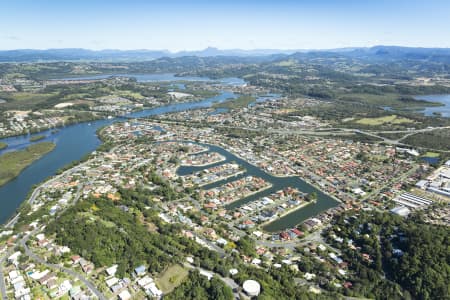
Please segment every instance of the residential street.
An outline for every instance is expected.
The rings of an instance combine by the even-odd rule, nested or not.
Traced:
[[[50,268],[57,269],[79,279],[82,282],[90,289],[92,293],[98,297],[98,299],[103,300],[107,299],[95,286],[82,275],[70,269],[61,266],[56,264],[52,264],[48,263],[40,257],[33,253],[26,244],[29,238],[32,233],[20,240],[19,244],[25,249],[25,254],[33,260]]]

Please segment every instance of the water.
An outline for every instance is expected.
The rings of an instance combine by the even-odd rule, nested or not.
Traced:
[[[96,134],[98,129],[123,119],[122,117],[113,119],[96,121],[89,123],[82,123],[61,128],[57,131],[49,130],[31,135],[26,135],[1,139],[0,141],[8,144],[8,148],[0,151],[0,155],[7,151],[20,150],[26,148],[31,144],[46,141],[54,142],[56,146],[54,150],[29,166],[15,179],[0,187],[0,225],[8,220],[25,199],[32,187],[37,184],[54,175],[61,168],[74,161],[79,160],[96,149],[101,143]],[[280,178],[269,175],[258,168],[235,156],[220,147],[210,146],[212,150],[220,153],[226,157],[228,161],[236,161],[247,169],[247,174],[261,177],[273,184],[272,188],[230,204],[226,207],[231,209],[270,194],[287,186],[293,186],[306,193],[316,191],[318,195],[317,203],[309,205],[287,215],[280,219],[269,224],[265,229],[269,231],[276,231],[291,227],[320,212],[337,205],[336,201],[299,178],[297,177]],[[127,117],[143,117],[200,108],[211,107],[213,103],[222,102],[232,98],[237,98],[236,94],[224,91],[220,95],[196,102],[174,104],[145,110],[127,115]],[[125,76],[134,77],[140,82],[165,81],[213,81],[209,78],[197,77],[176,77],[172,74],[156,74],[134,75],[123,74],[113,76]],[[246,82],[238,78],[225,78],[214,81],[225,85],[242,85]],[[83,79],[85,80],[107,78],[114,75],[97,75],[88,77],[66,78],[70,80]],[[260,102],[280,97],[276,94],[269,94],[258,98],[255,102]],[[45,139],[34,142],[29,141],[30,137],[35,135],[45,135]],[[182,169],[178,172],[194,172],[195,168]],[[218,182],[204,188],[211,188],[224,182]]]
[[[439,163],[440,159],[439,157],[422,157],[421,159],[426,162],[430,164],[435,164]]]
[[[435,112],[436,113],[439,113],[444,117],[450,118],[450,95],[428,95],[424,96],[418,96],[415,98],[422,100],[424,100],[432,102],[439,102],[445,105],[439,106],[427,107],[423,110],[420,112],[423,112],[425,116],[433,116]]]
[[[318,197],[316,203],[312,203],[300,209],[294,211],[277,220],[270,223],[263,228],[267,231],[272,232],[283,230],[287,228],[291,228],[311,217],[316,215],[330,208],[337,206],[338,202],[328,195],[327,195],[308,183],[296,176],[290,177],[275,177],[265,172],[259,168],[236,156],[222,148],[214,145],[203,144],[199,143],[201,145],[207,146],[211,149],[208,151],[218,152],[226,158],[226,161],[221,162],[202,167],[182,166],[178,169],[177,175],[186,175],[203,169],[208,168],[228,162],[235,162],[244,167],[247,171],[243,174],[204,186],[203,189],[210,189],[249,175],[262,178],[273,185],[271,188],[231,203],[225,206],[228,209],[233,209],[278,191],[287,187],[293,187],[298,189],[302,192],[307,193],[316,192]]]
[[[101,120],[88,123],[82,123],[61,128],[56,133],[52,134],[50,130],[35,135],[46,135],[45,139],[38,142],[47,141],[55,142],[56,146],[54,150],[29,166],[15,179],[0,187],[0,225],[13,215],[16,210],[25,199],[27,195],[33,186],[43,181],[47,178],[54,175],[56,171],[74,161],[79,160],[96,149],[101,143],[96,134],[97,129],[121,120],[121,117],[108,120]],[[238,96],[231,92],[222,92],[220,95],[206,99],[202,101],[189,103],[181,103],[164,106],[133,113],[128,115],[128,117],[143,117],[193,109],[210,107],[214,102],[222,102],[230,98],[235,98]],[[8,144],[8,148],[0,151],[0,155],[7,151],[23,149],[33,143],[29,142],[30,135],[14,137],[2,139],[0,141]]]
[[[380,108],[386,111],[393,111],[395,110],[391,108],[393,107],[387,106],[381,106]]]
[[[208,115],[213,115],[222,114],[227,112],[230,110],[227,108],[217,108],[213,111],[208,113]]]
[[[243,79],[234,77],[224,78],[214,80],[207,77],[187,76],[174,76],[177,74],[171,73],[162,73],[160,74],[104,74],[100,75],[84,76],[64,78],[54,79],[55,80],[94,80],[105,79],[113,77],[128,77],[135,78],[139,82],[164,82],[187,81],[193,81],[214,82],[218,82],[225,85],[232,85],[237,86],[246,84]]]

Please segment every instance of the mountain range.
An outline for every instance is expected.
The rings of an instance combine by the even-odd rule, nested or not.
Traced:
[[[295,49],[291,50],[269,49],[259,49],[251,50],[233,49],[223,50],[211,47],[197,51],[189,51],[171,52],[167,50],[93,50],[73,48],[55,49],[40,50],[30,49],[4,50],[0,52],[0,62],[25,62],[68,61],[134,61],[151,60],[166,57],[179,57],[190,56],[205,57],[222,56],[245,57],[265,57],[292,56],[296,58],[309,57],[334,56],[374,60],[395,60],[399,59],[416,60],[426,60],[439,61],[450,63],[450,48],[426,48],[391,46],[373,46],[375,47],[347,48],[342,48],[323,50],[309,50]]]

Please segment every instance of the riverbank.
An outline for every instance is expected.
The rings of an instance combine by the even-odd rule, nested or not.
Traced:
[[[241,200],[255,195],[263,192],[267,190],[272,188],[273,186],[273,184],[271,183],[260,189],[246,194],[242,194],[242,197],[240,198],[223,203],[224,206],[226,206],[237,202]]]
[[[45,139],[45,135],[38,135],[30,137],[29,141],[31,142],[35,142]]]
[[[0,150],[6,149],[8,146],[8,144],[1,142],[0,143]]]
[[[28,147],[24,150],[17,151],[6,153],[0,157],[0,165],[2,166],[0,170],[0,187],[18,176],[22,171],[24,169],[30,165],[35,161],[39,159],[46,154],[50,152],[55,148],[56,144],[49,142],[44,142],[35,144]]]
[[[212,106],[214,108],[234,109],[246,107],[252,103],[256,101],[256,97],[252,96],[244,95],[242,95],[237,98],[228,100],[221,103],[217,103]]]
[[[241,170],[243,171],[240,171],[231,175],[229,175],[225,177],[221,177],[218,179],[212,182],[210,182],[199,185],[199,187],[202,187],[222,181],[235,177],[236,177],[245,173],[246,173],[246,170]]]

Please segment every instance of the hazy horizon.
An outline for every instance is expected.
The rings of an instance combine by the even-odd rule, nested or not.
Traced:
[[[272,48],[219,48],[211,46],[208,46],[204,48],[178,50],[142,48],[128,49],[100,48],[102,49],[84,48],[77,47],[57,48],[24,48],[4,49],[0,49],[0,51],[24,51],[28,50],[33,51],[40,51],[63,50],[83,50],[99,52],[104,51],[124,51],[122,52],[131,51],[156,51],[167,52],[172,54],[176,54],[182,52],[199,52],[204,51],[208,49],[214,49],[220,51],[275,51],[291,52],[299,51],[303,51],[307,52],[312,51],[325,51],[353,49],[369,49],[375,47],[398,47],[411,48],[434,49],[450,49],[450,47],[440,47],[416,46],[392,45],[387,45],[375,44],[377,45],[361,46],[362,47],[355,46],[327,48],[302,48],[294,49]]]
[[[203,0],[187,1],[176,0],[162,1],[133,0],[129,1],[111,1],[99,0],[94,2],[85,0],[73,2],[42,0],[44,1],[19,0],[9,2],[0,13],[0,50],[80,48],[94,50],[143,50],[196,51],[211,47],[227,50],[232,49],[254,50],[263,49],[296,50],[308,50],[365,47],[380,45],[392,45],[409,47],[450,48],[450,40],[443,38],[450,35],[450,2],[441,0],[423,1],[390,1],[384,0],[368,3],[353,0],[333,1],[329,0],[307,1],[282,0],[278,1],[220,1],[208,2]]]

